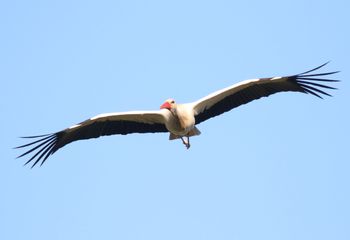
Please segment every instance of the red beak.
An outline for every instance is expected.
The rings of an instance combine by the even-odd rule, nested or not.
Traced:
[[[160,109],[166,109],[171,110],[171,106],[170,103],[166,102],[164,103],[160,106]]]

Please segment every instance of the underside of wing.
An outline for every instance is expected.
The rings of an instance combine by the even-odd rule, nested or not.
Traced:
[[[313,72],[328,64],[326,63],[318,67],[300,74],[290,76],[255,79],[241,82],[230,87],[214,93],[196,102],[194,107],[196,114],[195,118],[196,120],[196,125],[208,119],[219,115],[239,106],[262,97],[266,97],[274,93],[290,91],[306,93],[311,94],[320,98],[324,95],[331,96],[331,95],[322,89],[337,89],[322,83],[326,83],[337,82],[338,80],[323,78],[326,76],[334,74],[338,72],[314,73]]]
[[[106,136],[118,134],[123,135],[134,133],[147,133],[168,132],[163,122],[163,118],[159,111],[153,112],[133,112],[121,113],[103,114],[87,120],[64,130],[52,134],[27,137],[23,137],[36,140],[16,148],[20,148],[31,147],[28,151],[18,156],[18,158],[32,153],[33,154],[29,160],[24,164],[26,164],[33,162],[32,168],[41,161],[41,165],[45,162],[47,158],[59,149],[71,142],[86,139],[97,138],[101,136]]]

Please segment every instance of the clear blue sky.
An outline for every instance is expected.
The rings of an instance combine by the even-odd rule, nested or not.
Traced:
[[[165,1],[1,1],[0,8],[1,150],[0,189],[0,239],[150,239],[192,239],[264,239],[269,240],[350,239],[350,207],[349,106],[350,76],[349,72],[350,4],[347,0],[321,1],[290,0],[285,1]],[[334,97],[321,100],[310,95],[294,93],[282,93],[250,103],[221,116],[199,125],[202,135],[192,139],[192,147],[187,151],[179,141],[168,141],[168,134],[113,136],[70,144],[51,156],[43,167],[32,169],[22,166],[26,159],[14,159],[21,151],[11,149],[26,142],[18,136],[43,134],[58,131],[100,113],[120,111],[157,109],[164,100],[171,97],[180,102],[193,101],[211,92],[245,79],[293,74],[308,70],[329,60],[333,61],[323,70],[327,71],[342,70],[336,77],[343,81],[335,84],[340,90],[332,92]]]

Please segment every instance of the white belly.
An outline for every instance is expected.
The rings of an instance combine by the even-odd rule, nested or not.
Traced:
[[[172,133],[179,136],[186,136],[188,132],[192,130],[194,127],[194,121],[193,124],[186,124],[188,125],[181,124],[180,120],[174,116],[171,116],[166,124],[166,128]]]
[[[193,114],[191,110],[182,105],[181,105],[177,107],[176,115],[169,112],[168,119],[167,123],[166,121],[166,126],[169,131],[170,132],[178,136],[186,136],[190,131],[194,129],[195,123],[195,119]]]

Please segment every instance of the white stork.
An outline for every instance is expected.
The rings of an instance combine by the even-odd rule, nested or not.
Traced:
[[[338,72],[312,73],[327,64],[327,63],[308,71],[295,75],[281,77],[263,78],[243,81],[213,93],[194,102],[183,104],[178,104],[172,99],[168,99],[160,106],[160,110],[152,111],[138,111],[122,112],[102,114],[96,116],[58,132],[51,134],[37,136],[23,137],[25,138],[37,138],[39,139],[16,148],[32,147],[17,158],[22,157],[33,152],[34,154],[25,164],[25,165],[33,161],[32,168],[41,160],[41,165],[45,162],[48,157],[59,149],[68,144],[75,141],[117,134],[124,135],[134,133],[145,133],[170,132],[169,140],[180,138],[187,149],[190,147],[189,137],[201,134],[196,125],[211,118],[221,114],[248,102],[280,92],[291,91],[312,94],[322,99],[321,95],[332,96],[320,89],[337,89],[318,82],[336,82],[340,80],[325,79],[324,76],[334,74]]]

